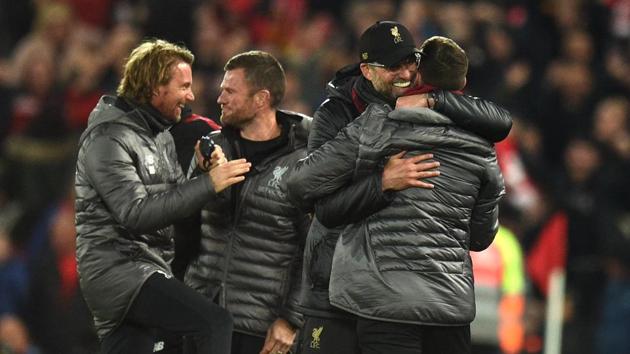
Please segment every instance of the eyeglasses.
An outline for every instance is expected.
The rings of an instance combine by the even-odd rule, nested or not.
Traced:
[[[422,54],[421,52],[417,52],[403,59],[396,64],[391,66],[387,66],[383,64],[374,62],[372,63],[367,63],[367,65],[383,68],[389,71],[397,71],[404,67],[414,64],[418,66],[420,62]]]

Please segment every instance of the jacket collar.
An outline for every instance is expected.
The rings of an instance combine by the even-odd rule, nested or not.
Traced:
[[[141,104],[137,106],[139,111],[145,120],[148,126],[154,134],[159,133],[171,127],[174,123],[161,114],[157,109],[149,104]]]
[[[359,63],[355,63],[344,67],[337,71],[334,78],[328,84],[327,89],[329,98],[339,98],[346,101],[350,100],[359,114],[363,112],[370,103],[387,104],[394,108],[396,102],[389,99],[375,90],[371,82],[362,76]]]
[[[395,100],[390,99],[378,92],[376,90],[371,82],[361,75],[357,80],[353,88],[353,98],[355,91],[357,97],[361,100],[367,104],[375,103],[380,104],[386,104],[393,108],[395,105]],[[356,102],[355,105],[356,108]]]
[[[288,146],[292,151],[303,147],[306,147],[311,120],[311,118],[298,113],[284,110],[276,110],[276,119],[282,128],[282,134],[288,134]],[[228,140],[232,142],[236,140],[240,137],[240,133],[238,129],[230,126],[224,126],[221,131],[221,134],[225,136]]]

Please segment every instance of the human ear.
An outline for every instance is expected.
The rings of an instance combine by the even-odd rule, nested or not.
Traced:
[[[267,90],[260,90],[255,94],[254,98],[256,106],[260,108],[261,107],[266,103],[264,102],[270,102],[270,92]]]
[[[367,80],[371,81],[371,72],[369,68],[368,64],[362,63],[360,65],[360,69],[362,73],[362,74]]]
[[[468,78],[464,77],[461,82],[461,86],[460,86],[459,90],[463,90],[466,86],[467,83],[467,79]]]

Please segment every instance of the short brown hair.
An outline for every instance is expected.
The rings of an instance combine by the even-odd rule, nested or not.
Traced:
[[[188,49],[166,41],[157,39],[144,42],[133,50],[125,63],[123,77],[117,89],[117,95],[134,100],[140,103],[149,103],[154,90],[158,86],[167,84],[171,79],[171,70],[173,66],[182,61],[191,65],[194,60],[194,56]]]
[[[468,58],[465,52],[459,45],[449,38],[438,36],[433,36],[423,42],[420,48],[421,54],[421,58],[419,66],[419,71],[422,77],[423,82],[441,89],[448,90],[459,90],[463,88],[465,84],[465,80],[468,68]]]
[[[280,103],[284,97],[286,85],[285,73],[282,66],[274,56],[267,52],[257,51],[250,51],[238,54],[228,60],[224,67],[225,71],[233,70],[241,68],[245,70],[245,78],[248,84],[256,91],[265,89],[269,90],[271,99],[271,107],[276,108]]]

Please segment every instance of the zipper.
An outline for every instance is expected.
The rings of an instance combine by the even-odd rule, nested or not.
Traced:
[[[228,269],[230,265],[232,257],[232,251],[234,242],[234,238],[236,235],[236,229],[242,213],[242,206],[245,198],[252,184],[251,181],[251,170],[250,172],[250,179],[246,179],[242,187],[240,188],[231,187],[232,200],[235,201],[232,215],[233,215],[231,227],[232,231],[228,241],[227,250],[221,282],[221,291],[219,297],[219,305],[224,308],[227,308],[227,301],[226,303],[227,291],[226,289]],[[281,153],[279,152],[261,161],[260,166],[264,166],[259,173],[255,173],[254,176],[262,175],[262,170],[265,170],[270,162],[287,154],[286,149],[281,149]],[[235,158],[242,158],[242,151],[237,139],[233,139],[233,146],[235,153]],[[289,142],[288,146],[293,146],[293,141],[291,138],[293,134],[289,134]],[[292,133],[295,125],[291,125],[290,129],[290,133]]]
[[[223,273],[221,283],[221,292],[220,296],[219,301],[220,306],[227,308],[226,298],[227,294],[226,286],[227,286],[228,269],[230,266],[233,253],[234,238],[237,235],[236,230],[238,224],[238,220],[240,219],[241,210],[240,206],[251,184],[246,182],[241,191],[239,199],[236,203],[235,209],[235,213],[232,221],[231,232],[228,240],[226,256],[224,264]]]
[[[228,270],[231,263],[234,238],[236,235],[236,228],[240,215],[240,207],[244,195],[250,184],[246,179],[244,184],[240,189],[235,186],[230,187],[233,201],[234,201],[234,205],[232,213],[233,217],[232,218],[231,232],[228,236],[228,242],[226,248],[226,253],[220,287],[222,288],[219,297],[219,305],[224,308],[227,308],[227,284]],[[241,158],[242,156],[240,145],[238,144],[238,140],[234,140],[233,147],[235,151],[235,158]]]

